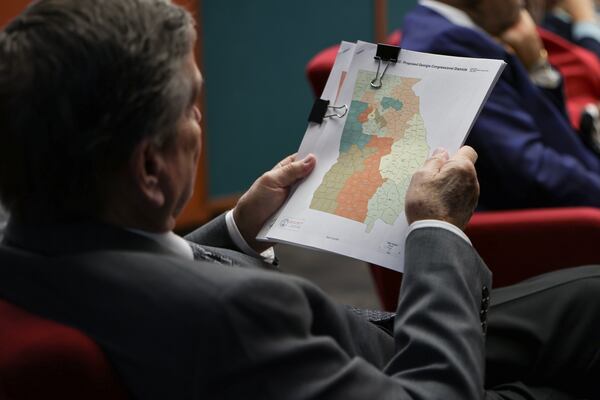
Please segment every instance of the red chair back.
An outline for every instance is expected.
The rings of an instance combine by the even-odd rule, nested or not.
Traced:
[[[539,33],[548,52],[549,60],[561,73],[564,79],[565,96],[567,100],[567,109],[571,123],[576,129],[579,129],[580,119],[581,113],[586,105],[590,103],[597,104],[600,100],[600,62],[596,55],[581,47],[576,45],[549,31],[539,28]]]
[[[41,318],[0,299],[0,399],[7,400],[107,400],[124,400],[128,398],[102,351],[92,340],[77,330],[55,322]]]

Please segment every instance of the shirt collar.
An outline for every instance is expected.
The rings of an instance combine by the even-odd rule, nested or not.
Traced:
[[[179,236],[172,232],[158,233],[150,232],[142,230],[132,229],[128,229],[129,231],[143,236],[151,239],[155,241],[164,247],[170,250],[176,254],[182,256],[191,260],[193,260],[193,252],[190,246],[185,239]]]
[[[461,10],[457,8],[441,2],[434,0],[419,0],[419,4],[435,11],[447,19],[454,24],[460,26],[481,31],[483,31],[469,16],[468,14]]]

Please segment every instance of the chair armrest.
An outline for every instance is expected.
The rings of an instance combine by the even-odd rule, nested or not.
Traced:
[[[480,212],[474,215],[467,227],[466,232],[478,252],[494,274],[494,287],[506,286],[536,275],[562,268],[595,263],[600,263],[600,252],[598,248],[600,241],[600,209],[583,207]]]
[[[494,274],[493,281],[494,287],[506,286],[540,274],[563,268],[589,264],[600,264],[600,209],[585,207],[574,207],[570,208],[558,208],[479,212],[474,214],[465,231],[480,255]],[[393,311],[397,303],[402,274],[382,267],[371,265],[371,272],[384,309]]]

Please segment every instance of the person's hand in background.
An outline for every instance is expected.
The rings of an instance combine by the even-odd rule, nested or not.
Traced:
[[[541,39],[538,33],[536,24],[527,10],[523,9],[520,14],[520,17],[515,24],[500,35],[499,39],[509,50],[513,51],[523,64],[527,70],[531,70],[542,62],[546,61],[547,54],[545,50]]]
[[[570,15],[574,23],[583,22],[592,22],[592,23],[596,21],[596,14],[594,0],[563,0],[558,2],[558,7]]]

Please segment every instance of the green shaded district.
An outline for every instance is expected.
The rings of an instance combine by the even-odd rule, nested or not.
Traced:
[[[350,147],[349,151],[340,153],[337,161],[325,175],[322,182],[314,193],[314,195],[309,208],[329,213],[334,214],[338,206],[338,197],[340,192],[344,187],[349,178],[357,172],[364,171],[364,160],[377,151],[373,148],[367,148],[362,152],[356,145]]]
[[[347,152],[353,144],[362,150],[371,139],[371,135],[365,135],[363,129],[363,125],[359,120],[360,115],[368,109],[368,103],[356,100],[353,100],[351,104],[347,120],[345,124],[341,139],[340,148],[340,153]]]
[[[393,143],[390,155],[381,158],[380,170],[383,178],[392,180],[398,183],[410,176],[424,163],[430,150],[427,140],[427,135],[423,119],[420,114],[416,113],[409,121],[403,137]]]
[[[395,109],[396,111],[400,111],[403,107],[403,102],[397,99],[389,97],[383,97],[381,101],[381,105],[384,111],[385,110],[391,108]]]
[[[382,129],[386,127],[387,126],[387,122],[383,116],[379,111],[380,110],[376,109],[374,111],[374,118],[376,122],[380,129]]]
[[[365,170],[365,160],[378,150],[367,146],[374,136],[393,138],[391,152],[380,159],[379,172],[384,180],[382,184],[369,199],[365,222],[367,233],[371,232],[378,220],[388,225],[394,225],[404,209],[405,194],[413,173],[425,160],[429,151],[425,126],[420,113],[419,97],[409,89],[417,83],[418,79],[387,75],[383,88],[374,91],[369,85],[374,73],[362,70],[358,72],[352,100],[340,142],[339,156],[336,162],[324,176],[322,182],[314,193],[309,208],[336,215],[339,205],[338,201],[341,192],[346,189],[356,191],[362,190],[361,186],[347,187],[349,180],[354,174]],[[399,118],[401,114],[413,109],[417,110],[411,119]],[[365,114],[368,110],[372,110],[366,119]],[[393,98],[398,92],[402,98]]]
[[[368,212],[365,222],[367,226],[366,232],[370,232],[378,219],[389,225],[393,225],[404,209],[405,201],[405,194],[413,174],[425,161],[429,152],[429,146],[427,142],[427,135],[421,115],[416,113],[408,123],[409,127],[402,138],[392,145],[391,153],[381,158],[380,170],[384,183],[369,200],[368,207]]]
[[[391,180],[386,180],[369,201],[368,208],[368,213],[365,222],[367,226],[366,231],[367,233],[371,231],[377,219],[382,220],[385,224],[393,225],[396,221],[399,215],[403,212],[404,204],[404,198],[409,181],[402,182],[399,184]]]

